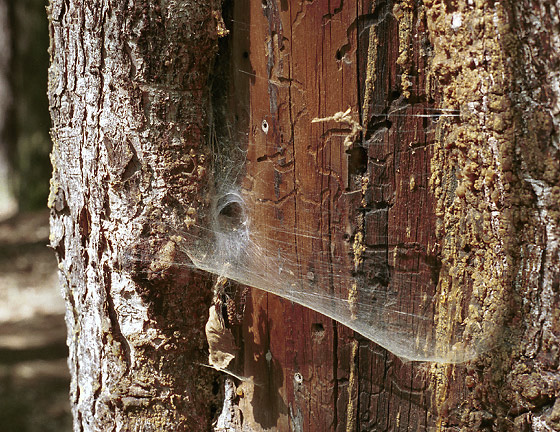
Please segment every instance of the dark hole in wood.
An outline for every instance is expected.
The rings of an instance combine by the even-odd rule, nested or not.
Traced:
[[[322,323],[313,323],[312,326],[312,332],[315,333],[320,333],[324,332],[324,327]]]
[[[349,155],[349,163],[348,165],[349,173],[353,175],[364,173],[367,169],[367,161],[368,163],[367,150],[363,147],[359,146],[355,146],[347,151]]]
[[[192,158],[188,158],[190,159],[185,163],[185,172],[191,174],[193,173],[196,167],[193,159]]]
[[[369,120],[365,135],[366,142],[372,138],[376,133],[384,130],[387,131],[392,127],[392,123],[385,114],[379,114],[381,115],[374,116]]]
[[[217,210],[218,213],[216,218],[217,224],[217,228],[221,231],[234,231],[243,225],[246,217],[243,204],[240,197],[235,194],[227,194],[218,201]]]
[[[220,218],[224,219],[224,218],[232,222],[237,223],[241,223],[243,214],[243,210],[241,204],[234,202],[228,204],[222,208],[219,214]]]

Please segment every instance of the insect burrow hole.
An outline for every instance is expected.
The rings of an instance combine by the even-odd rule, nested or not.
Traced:
[[[217,229],[223,232],[231,231],[235,231],[246,225],[246,216],[244,204],[242,198],[236,194],[225,194],[218,202],[216,210],[217,210],[216,221],[217,225]]]
[[[268,134],[269,129],[269,125],[266,119],[263,119],[262,124],[261,122],[261,127],[262,131],[266,134]]]

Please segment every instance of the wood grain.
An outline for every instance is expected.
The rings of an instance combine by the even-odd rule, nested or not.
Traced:
[[[430,107],[421,77],[414,73],[408,101],[402,95],[402,74],[425,66],[418,41],[411,42],[410,58],[404,68],[395,64],[399,54],[399,26],[388,5],[346,1],[340,5],[317,2],[301,4],[272,1],[246,4],[250,11],[239,18],[249,34],[243,51],[250,53],[250,130],[245,188],[260,201],[250,201],[254,231],[272,236],[281,229],[281,240],[290,245],[289,253],[303,263],[302,272],[312,271],[316,279],[347,297],[350,286],[333,285],[324,262],[336,258],[351,272],[356,260],[367,279],[388,289],[399,288],[403,301],[424,291],[433,295],[436,267],[430,221],[435,221],[428,188],[432,119],[413,116]],[[303,307],[253,289],[244,330],[244,375],[252,377],[257,384],[240,403],[247,423],[256,430],[276,427],[280,430],[381,430],[427,424],[425,382],[415,366],[403,362],[345,327]],[[343,144],[350,131],[349,126],[335,122],[311,123],[315,120],[348,110],[368,128],[349,152]],[[359,238],[363,238],[364,253],[354,252]],[[369,69],[375,70],[374,83],[366,84]],[[296,233],[309,232],[324,240],[309,239]],[[380,43],[370,47],[371,37],[380,38]],[[409,304],[408,311],[414,312],[415,304]]]

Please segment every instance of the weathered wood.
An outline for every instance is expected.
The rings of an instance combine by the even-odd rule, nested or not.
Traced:
[[[248,53],[254,77],[251,86],[251,122],[246,177],[259,179],[258,190],[249,190],[268,203],[251,210],[256,231],[283,229],[285,241],[293,244],[293,254],[311,270],[319,256],[346,257],[348,272],[356,263],[376,281],[400,287],[404,300],[411,293],[418,295],[432,282],[437,262],[430,236],[435,218],[428,185],[433,129],[424,127],[433,120],[415,116],[432,107],[425,95],[423,77],[410,78],[412,87],[405,85],[411,104],[402,94],[407,72],[425,66],[425,57],[406,46],[399,51],[399,36],[411,39],[413,28],[401,29],[390,5],[346,2],[341,7],[320,2],[301,5],[271,2],[251,5],[249,16],[244,13],[243,26],[250,28]],[[246,395],[240,403],[246,424],[256,429],[274,427],[283,430],[357,430],[427,424],[426,381],[419,380],[417,368],[406,364],[345,328],[309,310],[273,296],[253,291],[251,307],[247,310],[244,375],[252,376],[258,386],[242,385]],[[357,121],[362,115],[368,128],[362,139],[365,144],[346,153],[345,140],[351,132],[347,125],[312,123],[312,119],[328,117],[349,108]],[[309,232],[331,241],[322,244],[291,233]],[[318,280],[328,281],[329,274],[314,274]],[[400,71],[395,63],[400,54],[403,59]],[[376,45],[380,37],[387,43]],[[423,229],[416,227],[421,220]]]
[[[237,54],[246,53],[251,78],[249,102],[250,118],[246,189],[268,202],[251,209],[253,228],[263,233],[280,228],[300,261],[311,268],[320,254],[346,255],[349,272],[357,259],[364,262],[359,269],[379,284],[396,289],[412,314],[417,306],[412,299],[436,296],[433,311],[439,344],[451,344],[464,334],[467,340],[486,335],[479,359],[466,365],[444,366],[406,363],[317,313],[254,290],[243,328],[244,374],[259,384],[243,383],[240,402],[245,426],[258,430],[276,427],[281,430],[452,430],[456,428],[512,430],[531,423],[532,413],[554,403],[558,338],[552,305],[557,304],[558,256],[554,241],[558,234],[558,217],[552,199],[558,180],[558,156],[550,137],[554,124],[554,70],[550,51],[537,51],[537,31],[531,30],[528,22],[543,22],[551,29],[544,0],[527,19],[519,6],[486,2],[348,2],[332,5],[327,2],[296,3],[268,1],[258,4],[250,1],[235,18],[232,31],[249,33]],[[331,124],[311,124],[312,119],[330,116],[351,107],[364,126],[360,150],[344,154],[344,139],[351,132]],[[320,244],[293,234],[299,230],[330,238],[330,244]],[[532,57],[523,50],[519,30],[534,37]],[[536,148],[546,161],[546,169],[533,168]],[[553,413],[541,415],[533,424],[555,424]],[[524,73],[525,64],[547,66],[544,72]],[[537,82],[552,81],[537,101]],[[531,336],[543,333],[543,348],[531,343]],[[525,298],[524,314],[519,316],[519,297]],[[463,304],[452,315],[449,301]],[[522,331],[522,320],[529,320],[528,330]]]
[[[313,271],[318,284],[330,279],[328,274],[322,274],[320,256],[329,255],[332,246],[342,251],[346,215],[336,213],[345,191],[347,181],[344,132],[332,133],[327,125],[310,123],[312,119],[330,116],[351,107],[357,118],[356,66],[351,59],[355,46],[349,48],[348,63],[336,54],[356,41],[348,40],[347,27],[354,19],[355,6],[347,2],[338,13],[325,2],[306,4],[267,2],[260,5],[251,1],[250,61],[256,77],[251,88],[251,139],[247,165],[248,177],[259,177],[258,190],[250,190],[267,202],[263,206],[255,206],[255,229],[274,236],[274,229],[281,229],[285,235],[278,238],[292,245],[288,252],[302,262],[306,271]],[[339,423],[338,393],[344,390],[345,369],[350,348],[342,330],[334,323],[313,311],[271,295],[253,292],[245,336],[245,373],[251,376],[258,385],[243,400],[241,405],[247,424],[255,429],[273,427],[283,430],[330,430]],[[308,232],[332,239],[330,245],[292,234],[297,231]],[[263,127],[264,121],[268,126],[266,132]],[[347,358],[340,362],[339,355]]]
[[[430,60],[428,34],[422,14],[422,6],[406,2],[376,2],[365,9],[362,21],[360,52],[361,102],[365,132],[363,142],[367,152],[367,168],[363,174],[369,179],[364,213],[364,271],[371,275],[370,280],[399,292],[400,303],[409,305],[404,311],[413,314],[419,306],[414,302],[424,294],[429,298],[435,295],[439,262],[437,258],[438,250],[433,234],[435,219],[432,194],[429,185],[430,162],[432,157],[434,134],[439,111],[427,93],[426,69]],[[423,365],[403,362],[371,343],[361,342],[353,360],[359,365],[354,384],[355,421],[347,420],[348,430],[425,430],[430,426],[429,409],[429,393],[426,370]]]

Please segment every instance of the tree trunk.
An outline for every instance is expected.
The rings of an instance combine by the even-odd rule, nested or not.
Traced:
[[[75,429],[208,430],[224,398],[216,430],[370,431],[395,430],[543,430],[559,428],[558,384],[559,186],[557,79],[558,7],[553,2],[423,1],[276,2],[240,0],[219,5],[196,3],[153,5],[54,1],[50,8],[52,61],[49,92],[53,119],[52,244],[58,255],[66,298]],[[216,373],[200,364],[231,370],[222,395]],[[212,300],[214,304],[207,327],[210,360],[202,333]],[[249,293],[235,282],[253,287]]]
[[[11,49],[11,34],[9,22],[8,6],[7,1],[0,1],[0,45],[3,51],[3,55],[0,59],[0,220],[13,214],[17,209],[14,194],[13,187],[10,181],[10,174],[11,166],[9,158],[11,142],[9,130],[10,122],[10,115],[13,101],[12,96],[12,87],[10,81],[10,65],[12,56]]]
[[[12,95],[12,102],[8,124],[9,132],[8,140],[11,184],[20,211],[42,209],[48,196],[49,156],[51,145],[48,132],[50,125],[48,102],[45,92],[47,85],[47,72],[49,61],[47,50],[49,37],[46,25],[45,8],[46,2],[42,0],[24,0],[22,1],[9,1],[8,6],[11,36],[10,83]]]
[[[208,430],[218,407],[216,373],[202,365],[206,363],[204,329],[212,292],[206,276],[126,259],[138,246],[140,237],[152,240],[141,243],[144,251],[170,251],[162,223],[163,217],[196,219],[197,209],[203,206],[208,150],[205,140],[209,99],[208,76],[216,49],[218,11],[211,2],[197,1],[160,3],[139,1],[52,1],[49,6],[51,66],[49,72],[49,96],[53,127],[53,173],[49,203],[51,210],[51,244],[59,258],[60,278],[67,306],[69,365],[72,378],[70,393],[75,430]]]

